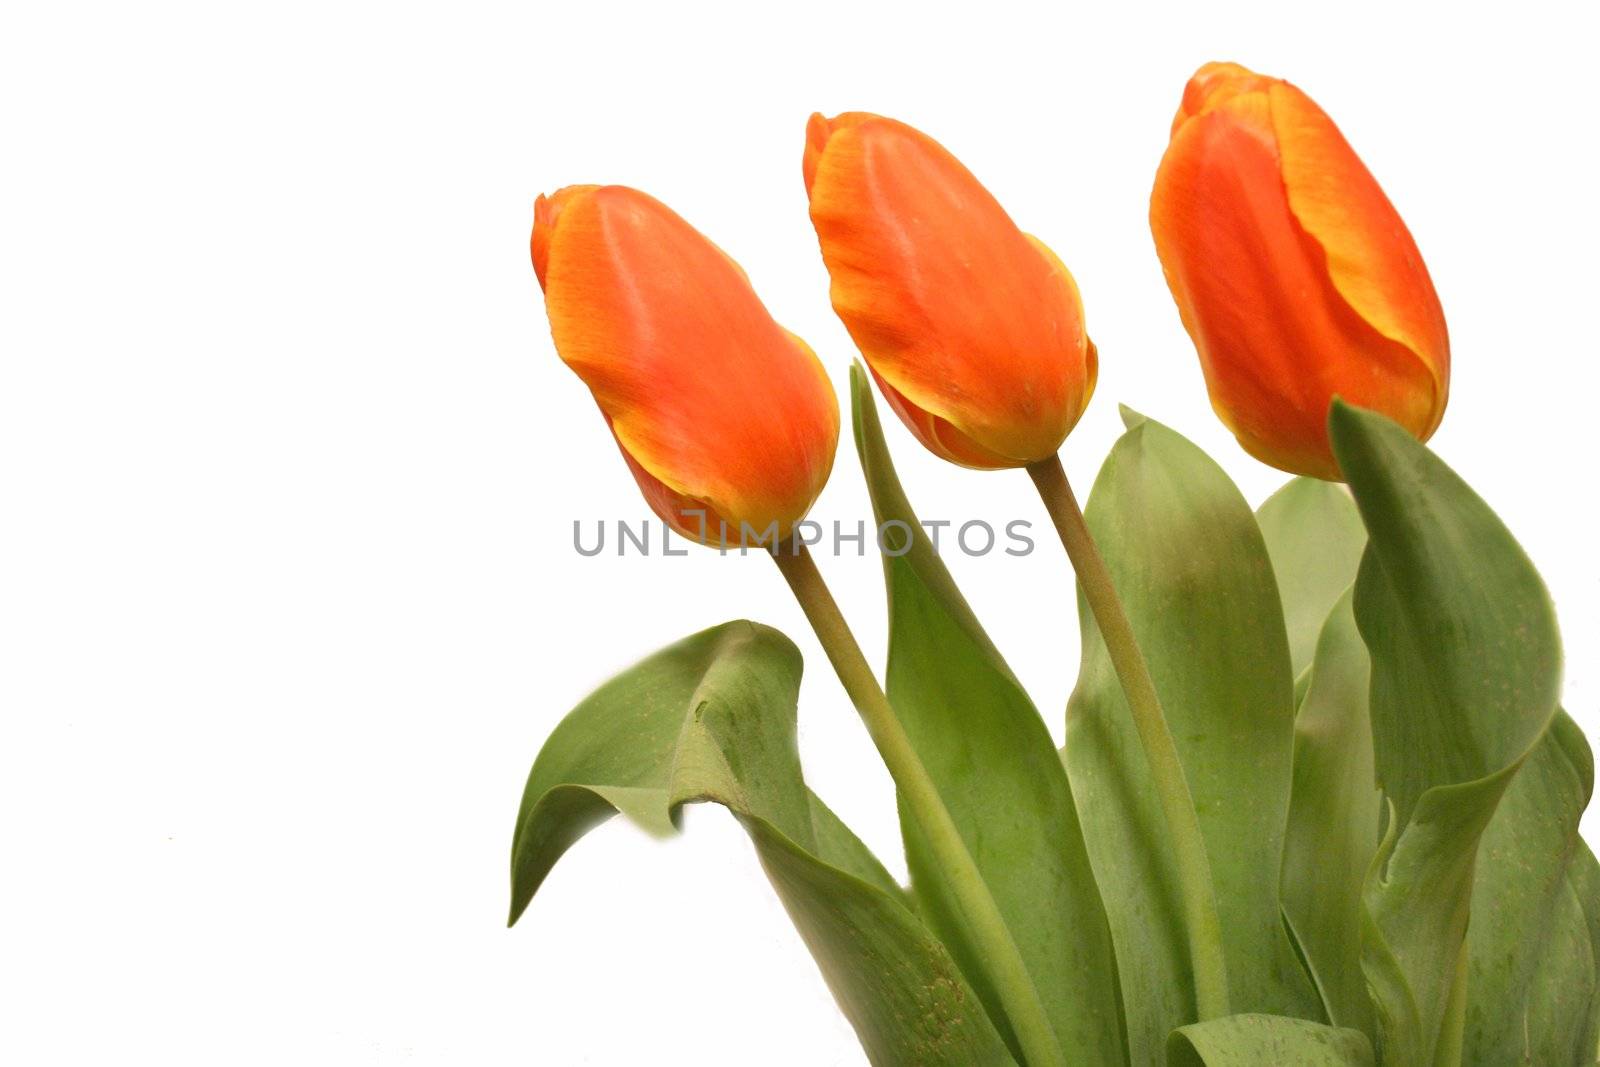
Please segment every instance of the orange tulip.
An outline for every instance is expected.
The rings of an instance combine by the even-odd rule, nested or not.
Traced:
[[[738,264],[666,206],[637,190],[616,186],[572,186],[536,201],[531,251],[558,354],[589,387],[646,499],[655,513],[681,535],[713,545],[757,544],[788,536],[819,494],[830,472],[839,433],[839,410],[829,379],[810,347],[773,321]]]
[[[1385,414],[1425,441],[1440,424],[1448,395],[1449,347],[1443,312],[1422,259],[1400,216],[1330,118],[1298,88],[1231,63],[1202,66],[1186,87],[1151,197],[1150,224],[1167,281],[1200,357],[1213,406],[1247,452],[1280,469],[1332,480],[1340,478],[1326,431],[1333,397]]]
[[[845,113],[831,120],[815,114],[809,120],[803,166],[811,216],[831,280],[831,301],[894,410],[923,445],[947,460],[980,470],[1023,466],[1054,455],[1087,406],[1097,376],[1097,356],[1085,330],[1081,301],[1073,277],[1048,247],[1020,230],[990,193],[952,154],[926,135],[900,122],[867,113]]]

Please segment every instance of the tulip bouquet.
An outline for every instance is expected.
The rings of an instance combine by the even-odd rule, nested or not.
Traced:
[[[801,654],[781,632],[740,620],[683,638],[607,682],[563,719],[534,761],[512,841],[513,922],[566,848],[614,812],[665,835],[685,802],[717,802],[735,814],[872,1063],[894,1065],[1589,1065],[1600,1050],[1600,868],[1577,832],[1593,784],[1584,735],[1558,706],[1561,651],[1550,598],[1532,565],[1485,501],[1425,446],[1446,408],[1450,352],[1441,306],[1408,229],[1329,117],[1293,85],[1228,64],[1209,64],[1188,83],[1151,196],[1150,221],[1164,274],[1200,357],[1214,408],[1250,454],[1296,476],[1254,513],[1220,467],[1176,431],[1132,412],[1081,510],[1056,454],[1091,400],[1098,361],[1072,274],[940,144],[902,123],[862,112],[809,122],[802,171],[835,309],[866,362],[851,369],[852,433],[880,532],[891,633],[881,682],[858,646],[807,548],[801,522],[831,471],[841,420],[829,379],[812,350],[773,321],[734,261],[661,203],[627,187],[570,187],[537,202],[531,249],[557,351],[590,389],[650,508],[692,541],[770,557],[792,590],[895,781],[910,883],[903,888],[804,782],[794,737]],[[1082,653],[1062,750],[954,584],[897,481],[870,384],[933,454],[969,468],[1027,470],[1078,576]]]

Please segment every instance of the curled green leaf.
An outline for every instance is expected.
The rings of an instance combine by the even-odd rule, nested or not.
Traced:
[[[1376,414],[1336,403],[1329,422],[1333,445],[1370,537],[1355,586],[1355,617],[1372,661],[1370,701],[1376,775],[1393,810],[1389,839],[1379,853],[1364,896],[1363,965],[1372,994],[1381,1054],[1386,1062],[1427,1065],[1459,1056],[1467,1011],[1465,941],[1479,845],[1507,787],[1556,715],[1561,647],[1549,598],[1535,569],[1497,516],[1454,472],[1398,425]]]
[[[573,710],[554,731],[533,765],[514,834],[512,857],[512,922],[522,914],[554,863],[582,834],[617,811],[654,833],[671,832],[678,807],[692,800],[725,805],[744,825],[773,884],[874,1065],[930,1064],[945,1067],[1013,1063],[1007,1047],[946,949],[903,902],[901,891],[868,851],[803,784],[795,741],[795,713],[801,666],[798,650],[776,630],[748,622],[730,622],[682,640],[610,680]]]

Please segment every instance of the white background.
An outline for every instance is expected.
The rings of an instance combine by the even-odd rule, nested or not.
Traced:
[[[611,672],[690,630],[745,615],[793,634],[811,663],[801,709],[802,752],[815,788],[899,870],[890,785],[779,578],[760,558],[579,559],[570,547],[574,518],[641,518],[644,509],[584,388],[555,358],[526,251],[533,195],[572,182],[632,183],[658,194],[742,261],[777,318],[813,342],[843,395],[852,348],[829,308],[799,171],[808,113],[872,109],[919,124],[953,149],[1077,273],[1103,364],[1098,397],[1065,451],[1070,474],[1086,489],[1129,403],[1198,440],[1257,502],[1282,480],[1244,455],[1209,412],[1197,364],[1163,285],[1146,225],[1147,192],[1185,79],[1201,61],[1228,57],[1299,82],[1336,118],[1410,223],[1442,296],[1454,341],[1454,395],[1435,445],[1509,521],[1553,588],[1567,640],[1567,704],[1592,733],[1600,729],[1600,567],[1595,556],[1596,224],[1592,6],[1425,10],[1383,5],[989,5],[537,4],[9,4],[0,29],[0,315],[5,369],[0,388],[0,801],[6,874],[0,882],[0,1059],[17,1064],[860,1064],[861,1055],[736,826],[720,810],[692,810],[684,837],[662,845],[612,822],[571,851],[514,932],[503,929],[511,824],[530,759],[563,712]],[[1067,565],[1045,538],[1031,558],[950,559],[958,579],[1058,735],[1078,648]],[[910,494],[925,517],[1045,519],[1022,473],[967,473],[926,456],[897,424],[888,431]],[[851,556],[822,563],[874,659],[884,643],[878,562]],[[815,517],[852,523],[868,509],[848,437]]]

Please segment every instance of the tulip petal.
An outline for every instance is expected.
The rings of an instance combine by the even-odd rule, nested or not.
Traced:
[[[1199,68],[1186,85],[1178,113],[1175,117],[1170,131],[1172,135],[1189,119],[1219,107],[1236,97],[1244,94],[1265,91],[1274,80],[1258,74],[1239,64],[1230,62],[1210,62]]]
[[[1081,320],[1082,299],[1075,279],[1065,264],[1049,246],[1032,234],[1023,234],[1046,262],[1047,266],[1067,291],[1071,305],[1080,309],[1079,315]],[[1077,413],[1071,418],[1074,426],[1086,410],[1097,385],[1098,375],[1098,351],[1092,340],[1085,334],[1083,340],[1083,379],[1080,389],[1081,396]]]
[[[537,279],[542,289],[546,285],[549,245],[563,208],[573,200],[590,194],[598,187],[593,185],[577,185],[564,188],[548,197],[540,194],[535,201],[535,222],[530,241],[531,256]]]
[[[707,502],[673,490],[643,467],[617,439],[618,448],[645,501],[652,511],[675,532],[699,543],[717,547],[740,543],[736,524],[732,525]]]
[[[830,471],[839,428],[838,406],[825,371],[810,348],[773,322],[744,275],[727,255],[654,198],[623,187],[602,187],[566,197],[544,241],[546,305],[558,353],[588,385],[653,508],[682,533],[696,535],[679,514],[684,504],[711,509],[710,523],[763,531],[776,521],[783,537],[818,495]]]
[[[1384,336],[1406,347],[1433,374],[1437,395],[1423,424],[1406,424],[1422,441],[1430,437],[1442,418],[1448,386],[1449,346],[1445,320],[1433,284],[1411,234],[1383,191],[1327,114],[1298,88],[1279,81],[1269,91],[1273,121],[1279,148],[1283,180],[1290,208],[1301,226],[1324,249],[1332,285],[1362,319]]]
[[[970,469],[988,470],[1012,468],[1017,465],[1015,459],[997,454],[985,449],[946,420],[916,406],[880,375],[872,370],[873,378],[890,406],[921,444],[942,458]]]

